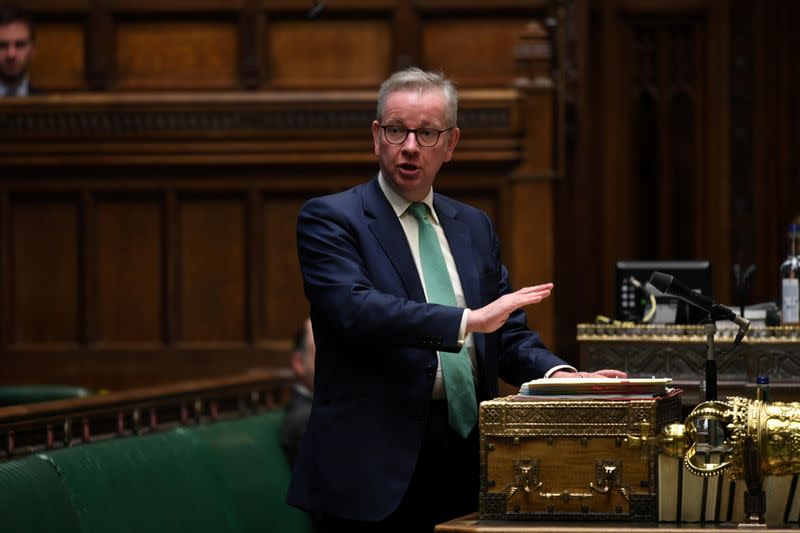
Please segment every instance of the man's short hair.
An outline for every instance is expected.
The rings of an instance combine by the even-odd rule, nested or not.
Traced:
[[[445,100],[445,117],[448,127],[457,127],[458,101],[458,94],[453,82],[441,73],[425,71],[417,67],[411,67],[403,70],[396,72],[383,82],[379,90],[377,110],[377,120],[381,122],[386,99],[392,93],[399,91],[417,91],[421,92],[429,90],[438,89],[443,92]]]
[[[21,22],[27,25],[29,32],[31,41],[35,40],[35,27],[32,15],[27,11],[19,6],[6,4],[0,4],[0,26],[7,25],[16,22]]]

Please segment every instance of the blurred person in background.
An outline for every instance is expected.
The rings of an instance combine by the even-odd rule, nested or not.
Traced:
[[[35,93],[30,84],[29,75],[30,62],[35,53],[35,30],[32,18],[28,13],[19,7],[11,6],[0,6],[0,97],[24,97]]]
[[[281,445],[290,465],[293,465],[302,438],[305,430],[311,409],[314,384],[314,376],[315,344],[310,319],[307,319],[296,334],[294,350],[291,359],[291,367],[296,380],[291,391],[291,397],[285,409],[285,416],[282,427],[281,438]]]

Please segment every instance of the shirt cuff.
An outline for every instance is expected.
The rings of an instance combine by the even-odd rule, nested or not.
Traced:
[[[561,370],[569,371],[573,372],[577,372],[577,369],[569,365],[559,365],[552,368],[547,372],[546,372],[544,376],[545,378],[549,378],[554,372]]]
[[[463,347],[466,340],[466,331],[468,316],[470,309],[466,308],[465,307],[462,317],[459,330],[457,344],[459,348]]]

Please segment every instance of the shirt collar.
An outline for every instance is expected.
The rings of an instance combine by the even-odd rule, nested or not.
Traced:
[[[0,81],[0,97],[8,96],[13,97],[27,96],[29,93],[29,78],[25,77],[19,84],[15,86],[7,85],[4,82]]]
[[[398,218],[404,214],[412,203],[396,192],[388,183],[379,170],[378,179],[379,185],[384,194],[398,217]],[[427,205],[432,216],[434,222],[437,226],[439,223],[438,218],[433,207],[433,191],[431,187],[426,197],[421,201]]]

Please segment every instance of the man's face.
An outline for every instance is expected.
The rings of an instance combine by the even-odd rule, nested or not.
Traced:
[[[4,82],[10,84],[18,84],[27,74],[34,48],[31,38],[29,26],[24,22],[16,21],[0,26],[0,78]]]
[[[389,143],[381,126],[398,125],[409,129],[428,128],[444,130],[450,127],[445,118],[445,98],[440,90],[421,91],[398,91],[390,94],[386,99],[383,112],[382,122],[373,121],[372,126],[375,153],[379,158],[382,174],[395,191],[408,200],[414,202],[423,200],[431,188],[434,180],[442,164],[450,160],[460,135],[459,129],[455,128],[440,134],[437,143],[430,147],[419,146],[415,133],[409,133],[404,142],[399,145]]]

